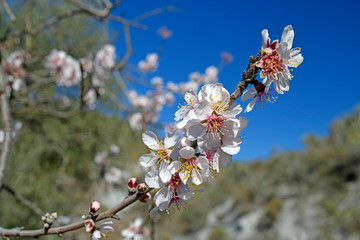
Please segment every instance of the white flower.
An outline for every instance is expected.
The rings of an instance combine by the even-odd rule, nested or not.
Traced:
[[[174,161],[170,164],[168,168],[171,173],[174,174],[178,171],[181,181],[185,184],[187,184],[188,179],[191,177],[193,184],[200,185],[203,181],[203,177],[201,171],[207,178],[209,174],[209,167],[208,160],[203,156],[195,157],[195,150],[191,147],[187,146],[179,150],[180,157],[178,161]]]
[[[205,75],[203,79],[204,83],[212,83],[218,81],[218,70],[215,66],[211,66],[207,68],[206,67],[205,74]]]
[[[178,130],[167,131],[164,141],[158,140],[156,134],[151,131],[147,131],[142,134],[142,138],[145,145],[151,149],[151,153],[142,155],[139,159],[141,166],[145,167],[149,167],[153,166],[157,162],[160,166],[160,170],[159,174],[163,182],[167,182],[170,180],[171,176],[170,172],[167,169],[171,160],[170,156],[175,145],[176,145],[179,135]]]
[[[163,86],[163,80],[162,78],[157,76],[158,77],[153,77],[151,80],[151,84],[157,89],[161,89]]]
[[[204,151],[211,149],[219,148],[221,144],[221,141],[224,136],[235,137],[239,134],[240,122],[235,116],[243,110],[239,104],[235,103],[228,109],[230,94],[223,88],[221,84],[209,84],[204,86],[203,86],[199,94],[199,98],[200,102],[194,105],[194,111],[190,113],[188,119],[184,119],[183,121],[178,123],[178,127],[183,129],[186,136],[192,141],[197,140],[200,148]]]
[[[81,81],[81,75],[80,66],[79,62],[74,59],[74,58],[63,51],[59,51],[55,49],[46,57],[45,66],[51,70],[57,77],[56,83],[61,86],[71,87],[77,84]]]
[[[112,156],[113,157],[114,157],[120,153],[120,148],[119,146],[115,144],[111,144],[110,147],[110,152]]]
[[[289,67],[296,67],[303,62],[303,58],[300,53],[301,49],[297,48],[291,49],[292,47],[294,36],[294,31],[291,25],[287,25],[282,34],[281,41],[278,45],[276,40],[271,44],[267,28],[264,30],[262,32],[263,41],[262,39],[262,59],[256,62],[256,66],[262,69],[260,76],[264,79],[265,85],[270,84],[274,81],[275,89],[279,94],[283,94],[285,91],[289,91],[289,81],[292,77],[288,68]]]
[[[157,69],[158,65],[158,55],[155,53],[151,53],[153,54],[149,54],[146,56],[146,60],[142,60],[138,63],[138,67],[140,71],[144,72],[151,71],[155,71]]]
[[[196,91],[192,90],[194,89],[189,89],[185,94],[184,98],[187,104],[188,105],[181,106],[181,108],[176,111],[175,116],[175,121],[178,121],[185,118],[188,115],[189,111],[193,109],[195,104],[199,102]]]
[[[242,101],[246,101],[252,98],[254,98],[252,100],[247,106],[244,112],[250,112],[254,108],[255,104],[260,110],[264,108],[263,103],[268,101],[269,102],[273,103],[277,99],[272,94],[275,92],[273,88],[270,88],[270,84],[264,85],[265,81],[262,82],[264,83],[257,83],[256,85],[249,88],[244,92],[241,98]]]
[[[171,207],[175,207],[179,210],[184,205],[186,200],[190,200],[191,196],[195,194],[195,192],[190,190],[188,186],[184,184],[181,180],[178,172],[174,173],[169,181],[165,183],[160,180],[159,173],[156,169],[156,171],[152,171],[147,173],[145,177],[145,181],[148,186],[154,188],[160,188],[158,192],[155,194],[154,199],[156,206],[152,209],[150,213],[150,217],[153,217],[158,210],[162,211],[166,210],[168,211]],[[203,190],[198,190],[199,193]]]
[[[112,185],[115,184],[121,184],[123,174],[121,169],[120,169],[116,167],[112,166],[109,171],[105,174],[104,178],[106,182]]]
[[[125,240],[141,240],[148,235],[148,230],[145,228],[140,229],[140,228],[142,225],[143,220],[140,218],[136,218],[134,222],[132,223],[130,223],[129,227],[123,230],[122,231],[121,233]]]
[[[129,121],[130,127],[134,130],[141,130],[143,127],[143,116],[142,114],[138,112],[139,113],[135,113],[130,116]]]
[[[107,164],[107,160],[108,154],[106,151],[101,151],[103,152],[97,152],[94,159],[95,163],[102,165],[106,165]]]
[[[96,227],[96,229],[92,234],[90,239],[93,240],[98,240],[102,239],[106,237],[106,233],[110,232],[114,232],[115,231],[113,227],[111,225],[114,223],[111,221],[107,222],[105,222],[100,224],[100,226]]]
[[[104,73],[104,72],[109,70],[115,66],[115,48],[113,45],[107,44],[97,52],[95,56],[95,70],[100,73]]]
[[[83,99],[90,109],[94,110],[96,108],[97,96],[96,92],[92,87],[85,95]]]

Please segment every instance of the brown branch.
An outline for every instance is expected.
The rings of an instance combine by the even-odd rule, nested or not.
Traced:
[[[25,206],[27,207],[40,217],[44,215],[44,212],[34,203],[27,199],[23,196],[20,194],[16,192],[10,187],[4,184],[3,184],[1,188],[2,189],[6,190],[9,194],[13,195],[15,199]]]
[[[105,8],[103,9],[98,9],[86,4],[86,3],[83,2],[78,0],[67,0],[70,2],[74,5],[78,7],[84,11],[99,18],[99,19],[103,19],[107,17],[111,13],[109,12],[113,9],[114,5],[109,2],[110,1],[105,2]]]
[[[35,35],[49,27],[53,25],[54,25],[62,20],[73,16],[81,13],[85,13],[84,11],[80,9],[75,9],[77,10],[71,10],[57,16],[52,17],[41,23],[34,28],[29,28],[28,26],[22,29],[20,29],[7,33],[3,36],[0,38],[0,42],[5,41],[7,38],[12,37],[20,37],[24,35]]]
[[[148,29],[147,28],[147,26],[143,24],[142,24],[132,21],[127,20],[122,17],[119,16],[109,15],[108,19],[114,21],[119,22],[125,25],[126,24],[132,27],[137,28],[144,30]]]
[[[126,64],[128,60],[131,56],[133,52],[132,44],[131,42],[130,31],[129,24],[124,24],[124,28],[125,40],[127,51],[122,60],[118,63],[117,63],[113,69],[114,70],[121,70]]]
[[[42,236],[47,235],[61,235],[64,233],[76,230],[84,227],[84,221],[80,221],[75,223],[59,227],[47,229],[47,230],[43,229],[31,230],[24,230],[20,228],[6,229],[0,227],[0,235],[7,237],[11,236],[24,237],[33,237],[33,238]],[[96,222],[109,218],[117,218],[115,214],[127,207],[135,202],[144,195],[152,190],[152,188],[147,188],[146,192],[139,194],[135,194],[124,199],[121,203],[114,207],[106,211],[101,213],[93,219]]]
[[[7,0],[1,0],[2,5],[3,5],[5,10],[9,16],[11,21],[14,22],[16,21],[16,18],[14,14],[6,1]]]
[[[247,70],[243,72],[242,80],[237,84],[236,88],[232,94],[231,94],[229,103],[228,105],[229,107],[242,95],[243,91],[247,88],[250,83],[254,84],[258,81],[256,80],[255,79],[256,75],[260,68],[256,67],[255,63],[261,59],[261,53],[260,51],[256,57],[250,56]]]
[[[3,71],[2,67],[1,67],[0,68],[0,94],[1,116],[2,124],[4,128],[4,140],[2,146],[0,157],[0,187],[2,186],[2,182],[4,175],[7,161],[9,157],[11,145],[12,135],[12,127],[10,109],[9,101],[5,90],[6,86],[6,77]],[[0,58],[0,66],[1,66],[1,60]]]
[[[144,13],[132,19],[132,21],[136,21],[137,22],[145,19],[148,18],[152,17],[159,14],[163,12],[183,12],[183,10],[181,9],[179,9],[171,5],[170,5],[163,7],[154,9],[150,11]]]

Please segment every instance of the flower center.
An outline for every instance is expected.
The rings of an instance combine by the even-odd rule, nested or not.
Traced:
[[[160,164],[162,160],[167,161],[169,160],[169,153],[170,153],[169,149],[167,149],[162,141],[160,141],[159,144],[159,149],[156,151],[153,152],[157,155],[158,159],[158,164]]]
[[[221,129],[223,126],[224,121],[222,117],[218,115],[213,113],[210,117],[209,115],[206,121],[205,119],[206,128],[207,132],[214,133],[221,133]]]
[[[277,52],[278,51],[272,51],[272,53],[270,54],[265,54],[265,52],[262,59],[263,61],[262,71],[261,74],[264,75],[270,75],[276,78],[276,74],[282,72],[285,68]]]
[[[179,176],[178,172],[175,172],[175,173],[172,177],[169,182],[169,185],[171,189],[175,189],[180,186],[181,182],[180,176]]]

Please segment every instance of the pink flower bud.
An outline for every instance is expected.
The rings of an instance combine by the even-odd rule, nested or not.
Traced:
[[[85,226],[86,232],[91,232],[93,230],[94,226],[94,221],[92,219],[88,219],[86,220],[85,221]]]
[[[136,191],[137,185],[138,187],[138,182],[136,178],[130,178],[128,182],[128,189],[129,193],[135,193]]]
[[[150,201],[151,199],[151,194],[149,193],[147,193],[138,200],[141,202],[146,203]]]
[[[90,214],[95,214],[100,208],[100,203],[97,201],[95,201],[91,203],[90,208],[89,210]]]
[[[144,184],[146,183],[142,183],[138,185],[137,188],[139,193],[140,193],[144,192],[147,188],[148,187]]]

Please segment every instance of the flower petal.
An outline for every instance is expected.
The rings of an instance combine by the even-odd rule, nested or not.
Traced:
[[[151,153],[147,154],[145,154],[140,157],[139,159],[140,165],[146,168],[146,167],[150,167],[150,166],[154,165],[154,164],[158,158],[157,158],[155,154]]]
[[[263,29],[261,33],[262,37],[262,47],[266,48],[268,39],[269,39],[269,34],[267,29],[264,29],[264,31]]]
[[[247,106],[244,112],[246,113],[247,112],[253,111],[252,110],[254,107],[258,97],[255,97]]]
[[[189,159],[193,157],[195,155],[195,151],[192,147],[188,146],[185,147],[181,149],[180,149],[179,153],[181,157],[185,159]]]
[[[152,150],[157,150],[158,148],[158,143],[159,141],[155,133],[151,131],[146,131],[146,132],[142,134],[142,139],[145,145],[149,147]]]
[[[294,36],[294,31],[291,25],[289,25],[285,27],[283,33],[282,32],[281,42],[286,42],[287,44],[288,49],[290,50],[292,47]]]
[[[255,88],[256,87],[251,86],[253,87],[248,88],[243,94],[241,98],[241,101],[246,101],[253,97],[257,94],[257,92]]]
[[[191,174],[192,182],[197,185],[200,185],[203,181],[202,176],[199,171],[195,168],[193,168],[191,172]]]
[[[177,172],[180,168],[182,165],[183,164],[179,161],[174,161],[170,163],[167,169],[168,169],[168,170],[171,174],[175,174],[175,172]]]
[[[169,163],[165,162],[167,161],[162,161],[160,165],[159,171],[159,175],[162,182],[166,183],[169,182],[172,176],[172,175],[169,171],[168,169]]]
[[[157,170],[152,170],[154,171],[147,172],[145,176],[145,182],[149,187],[154,188],[160,188],[165,185],[164,184],[161,180],[159,176],[159,171]]]
[[[164,140],[164,143],[166,148],[170,148],[176,145],[177,141],[179,137],[179,131],[177,129],[173,129],[169,131],[167,131],[166,136]]]
[[[190,177],[190,173],[186,172],[185,170],[181,170],[179,173],[179,176],[181,180],[184,184],[186,184],[189,177]]]

